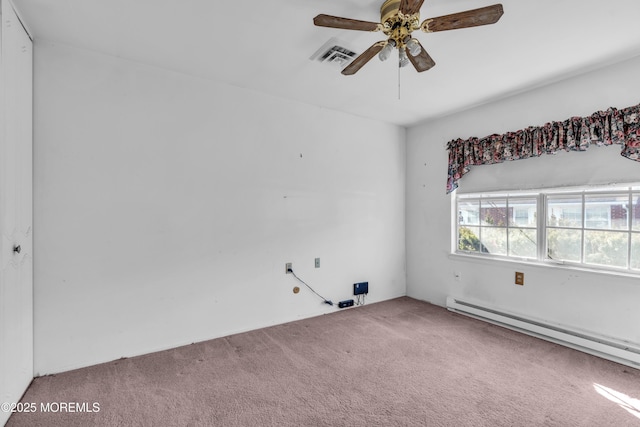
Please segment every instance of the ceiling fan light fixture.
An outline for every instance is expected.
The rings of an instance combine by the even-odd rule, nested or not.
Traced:
[[[378,56],[381,61],[386,61],[390,56],[396,44],[394,40],[389,40],[379,53]]]
[[[422,50],[421,46],[418,40],[414,38],[411,38],[406,44],[406,46],[410,54],[415,57],[416,56],[420,54]]]
[[[406,52],[405,48],[400,48],[399,51],[399,67],[404,67],[409,64],[409,59]]]

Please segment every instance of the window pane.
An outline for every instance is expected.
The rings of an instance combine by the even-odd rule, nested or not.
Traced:
[[[510,226],[532,227],[536,227],[537,214],[536,210],[537,202],[536,198],[530,199],[509,199],[510,224]]]
[[[636,269],[640,269],[640,233],[632,233],[631,240],[631,258],[630,262],[631,268]]]
[[[582,227],[582,197],[578,196],[552,196],[548,198],[547,205],[547,225],[554,227],[567,227],[578,228]]]
[[[489,225],[493,226],[506,227],[507,223],[507,216],[506,199],[494,199],[492,200],[482,200],[480,212],[480,217],[483,225]]]
[[[640,232],[640,193],[633,193],[632,196],[633,203],[632,212],[632,229]]]
[[[547,203],[547,225],[554,226],[577,228],[582,227],[582,200],[581,196],[549,196]]]
[[[460,227],[458,234],[458,249],[462,251],[485,252],[487,251],[481,249],[483,249],[479,238],[480,234],[480,227]]]
[[[585,263],[590,264],[595,264],[620,267],[626,267],[628,252],[628,233],[624,232],[594,231],[585,231]]]
[[[628,209],[629,199],[627,195],[609,195],[585,196],[585,228],[609,229],[616,230],[628,230]]]
[[[514,256],[532,258],[537,258],[537,250],[536,229],[509,229],[509,255]]]
[[[493,254],[500,255],[507,255],[507,228],[502,228],[493,227],[489,228],[482,228],[482,240],[481,244],[484,248],[486,252]]]
[[[458,224],[479,225],[479,220],[480,204],[479,200],[460,200],[458,204]]]
[[[547,255],[548,259],[581,262],[581,230],[555,229],[549,228],[547,231]]]

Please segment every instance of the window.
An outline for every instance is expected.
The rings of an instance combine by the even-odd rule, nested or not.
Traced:
[[[540,262],[553,262],[640,273],[640,186],[615,187],[617,188],[548,190],[517,194],[469,194],[456,196],[456,243],[455,252],[497,258],[514,258]]]

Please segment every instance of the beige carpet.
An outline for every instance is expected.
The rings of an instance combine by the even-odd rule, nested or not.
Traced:
[[[34,413],[15,413],[7,426],[441,426],[640,426],[640,371],[449,312],[442,308],[408,298],[401,298],[157,353],[35,379],[22,401],[37,408]]]

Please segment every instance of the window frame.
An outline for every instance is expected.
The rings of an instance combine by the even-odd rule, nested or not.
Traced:
[[[453,194],[452,203],[452,232],[451,251],[452,255],[504,261],[514,261],[546,266],[562,266],[612,274],[640,276],[640,260],[631,258],[635,254],[633,245],[640,237],[640,217],[636,219],[636,209],[640,209],[640,183],[626,183],[603,186],[583,186],[535,189],[523,191],[499,191]],[[479,217],[478,225],[469,225],[475,227],[486,228],[481,218],[482,200],[500,199],[504,200],[508,218],[506,228],[507,238],[505,254],[494,254],[486,252],[460,249],[459,232],[462,224],[458,221],[461,215],[459,208],[461,201],[469,200],[479,202]],[[509,213],[510,200],[534,199],[536,203],[536,219],[535,223],[536,241],[536,257],[511,255],[508,230],[516,228],[534,228],[518,226]],[[585,235],[591,232],[626,233],[626,258],[624,267],[604,264],[590,263],[585,259],[586,247]],[[622,229],[611,226],[607,228],[587,225],[588,199],[599,196],[610,196],[619,197],[624,194],[627,198],[626,228]],[[549,243],[548,232],[552,229],[563,229],[578,230],[580,234],[580,260],[576,261],[559,259],[555,260],[548,257]],[[548,212],[550,200],[559,196],[580,198],[580,208],[581,216],[580,227],[566,227],[548,224]]]

